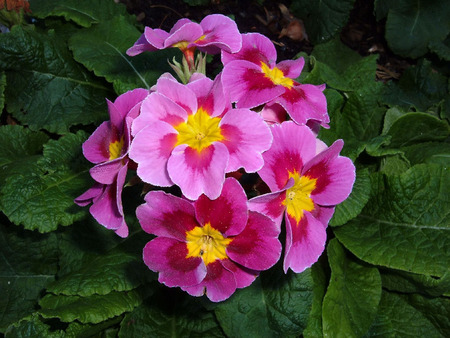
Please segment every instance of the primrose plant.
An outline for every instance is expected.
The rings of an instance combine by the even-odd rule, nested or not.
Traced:
[[[178,82],[171,74],[163,74],[152,89],[136,89],[122,94],[113,102],[108,101],[110,120],[100,125],[83,145],[83,154],[94,165],[90,172],[95,185],[74,201],[81,206],[92,204],[89,210],[98,223],[124,237],[129,236],[122,205],[122,192],[129,169],[135,172],[142,182],[148,185],[144,203],[137,208],[136,215],[144,231],[155,236],[143,249],[143,260],[151,270],[159,273],[159,281],[170,287],[179,287],[194,297],[205,295],[213,302],[228,299],[236,290],[250,285],[261,271],[269,269],[281,258],[282,246],[279,237],[283,220],[286,228],[284,243],[284,271],[302,272],[316,262],[324,249],[326,241],[326,229],[335,207],[349,196],[355,180],[355,168],[351,160],[339,155],[344,143],[340,139],[329,147],[317,138],[317,128],[328,127],[327,101],[323,93],[325,85],[302,84],[296,81],[304,65],[303,58],[278,62],[275,47],[267,37],[257,33],[240,34],[234,21],[222,15],[206,16],[199,24],[186,19],[179,20],[169,32],[146,27],[144,33],[127,52],[131,56],[168,48],[179,48],[183,54],[183,62],[171,64],[182,82]],[[209,54],[221,54],[222,70],[213,80],[206,76],[202,52]],[[266,186],[266,192],[255,195],[255,191],[246,191],[238,179],[244,174],[258,175]],[[166,193],[162,188],[177,185],[181,192],[177,195]]]

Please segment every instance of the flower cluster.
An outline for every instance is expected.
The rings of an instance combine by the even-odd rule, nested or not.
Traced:
[[[159,273],[159,281],[170,287],[179,287],[193,296],[207,295],[211,301],[222,301],[231,296],[236,289],[250,285],[260,272],[273,266],[280,259],[282,248],[279,237],[283,220],[286,228],[284,247],[284,270],[300,273],[317,261],[324,249],[326,238],[326,228],[336,206],[349,196],[355,179],[355,168],[350,159],[339,155],[344,141],[338,140],[329,147],[317,138],[315,130],[321,126],[328,128],[327,102],[323,92],[325,87],[296,82],[305,62],[301,59],[277,62],[276,48],[269,39],[259,34],[240,34],[233,20],[221,15],[209,15],[198,24],[186,19],[179,20],[170,32],[146,27],[144,33],[128,51],[130,56],[166,48],[179,48],[184,54],[183,68],[176,72],[189,75],[181,84],[169,73],[162,75],[152,89],[136,89],[123,94],[113,102],[108,102],[110,120],[102,124],[83,145],[84,156],[96,165],[89,171],[96,184],[74,201],[81,206],[91,204],[90,212],[99,223],[123,237],[128,235],[122,204],[122,192],[128,170],[132,170],[148,186],[144,204],[137,208],[136,215],[144,231],[155,236],[145,247],[143,253],[144,262],[152,270]],[[220,54],[223,70],[212,80],[200,72],[193,56],[197,51]],[[238,179],[243,173],[257,175],[266,186],[266,192],[248,200],[246,192]],[[177,195],[165,193],[161,188],[177,185],[181,193]]]

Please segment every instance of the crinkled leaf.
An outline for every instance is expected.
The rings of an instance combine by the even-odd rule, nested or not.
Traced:
[[[411,167],[409,161],[405,158],[403,154],[397,154],[393,155],[387,156],[381,159],[381,162],[379,171],[387,175],[397,175],[406,171]]]
[[[313,281],[313,298],[311,311],[308,317],[308,322],[303,334],[304,337],[322,337],[323,333],[322,316],[323,299],[326,292],[327,284],[328,283],[323,265],[327,263],[322,263],[322,256],[319,260],[319,262],[315,263],[311,268],[311,273]]]
[[[419,111],[424,112],[440,102],[448,95],[448,81],[446,77],[433,69],[430,61],[424,59],[419,62],[417,66],[412,66],[405,70],[398,82],[391,81],[386,85],[386,89],[383,98],[386,103],[392,106],[397,105],[406,109],[414,107]]]
[[[109,21],[103,22],[97,25],[73,35],[69,42],[71,50],[73,51],[75,59],[85,65],[88,69],[94,71],[95,75],[105,77],[107,81],[112,82],[116,90],[119,94],[125,91],[139,87],[148,89],[157,82],[156,81],[162,73],[170,71],[170,67],[167,61],[173,57],[175,53],[175,49],[150,53],[149,52],[133,57],[129,57],[125,52],[139,37],[142,34],[122,16],[118,16]]]
[[[436,328],[426,317],[423,313],[412,306],[399,294],[383,291],[377,316],[373,324],[365,337],[400,337],[443,337]]]
[[[91,323],[95,324],[133,310],[137,306],[142,303],[143,298],[141,292],[136,289],[131,291],[121,292],[114,292],[104,295],[94,295],[87,297],[58,295],[48,294],[43,297],[38,304],[42,307],[38,312],[45,318],[58,318],[63,322],[72,322],[76,320],[82,323]]]
[[[127,15],[126,7],[124,5],[111,0],[97,0],[94,6],[91,1],[69,0],[34,0],[30,2],[30,6],[33,16],[40,18],[46,18],[50,16],[62,16],[67,20],[71,20],[84,27],[89,27],[93,24],[105,21],[119,15]]]
[[[16,224],[22,224],[26,229],[37,230],[42,233],[55,230],[60,225],[67,226],[86,214],[85,210],[76,206],[73,202],[74,198],[80,195],[91,183],[88,172],[90,165],[84,160],[81,150],[81,145],[87,136],[84,132],[80,132],[76,134],[69,134],[56,141],[51,139],[44,147],[44,155],[22,172],[8,178],[0,191],[0,206],[2,210],[11,221]]]
[[[8,328],[4,337],[14,337],[18,338],[39,337],[53,338],[66,337],[88,337],[93,336],[101,332],[105,329],[117,323],[117,319],[114,319],[96,324],[81,324],[77,322],[70,323],[65,330],[55,330],[45,323],[37,313],[33,313],[32,315],[19,321],[20,322],[15,323]]]
[[[446,61],[450,61],[450,36],[448,36],[446,40],[442,41],[436,40],[430,41],[429,46],[430,50],[437,54],[440,59]]]
[[[285,276],[278,267],[262,274],[250,287],[239,290],[227,301],[219,304],[214,311],[225,333],[229,336],[242,336],[245,331],[245,337],[282,337],[298,335],[305,329],[312,303],[313,282],[310,269],[300,274],[295,274],[290,270]]]
[[[67,133],[71,125],[97,123],[107,118],[105,99],[111,92],[103,83],[96,79],[79,64],[75,62],[64,41],[51,32],[47,34],[19,26],[14,26],[9,34],[0,34],[0,68],[6,71],[7,83],[5,98],[8,111],[21,122],[28,125],[34,130],[44,129],[56,133]]]
[[[442,276],[447,270],[450,265],[450,243],[448,239],[450,228],[450,211],[448,207],[450,200],[450,172],[444,167],[437,165],[427,165],[421,164],[413,167],[401,175],[384,176],[380,174],[372,176],[372,196],[361,214],[356,218],[345,225],[336,228],[334,232],[339,241],[359,258],[372,264],[384,266],[400,270],[429,275]]]
[[[128,238],[120,245],[103,254],[99,254],[87,261],[78,269],[62,277],[47,287],[47,291],[56,294],[87,296],[95,294],[104,295],[114,291],[129,291],[139,286],[144,282],[145,278],[150,279],[150,274],[149,270],[142,261],[142,250],[148,240],[141,232]]]
[[[1,292],[0,303],[0,332],[4,332],[8,325],[33,312],[37,304],[37,299],[48,284],[54,280],[58,265],[58,253],[57,240],[54,234],[43,235],[31,232],[25,231],[16,227],[11,224],[0,224],[0,288]]]
[[[386,133],[391,136],[391,141],[388,147],[399,148],[422,142],[433,141],[444,141],[450,134],[450,128],[447,122],[439,119],[429,114],[416,112],[418,113],[407,113],[398,118],[392,125]]]
[[[323,335],[333,337],[341,335],[347,337],[361,337],[369,328],[376,315],[382,292],[381,283],[381,278],[378,269],[364,265],[350,257],[336,239],[332,239],[327,247],[327,254],[331,269],[331,276],[329,285],[323,301]]]
[[[383,269],[381,272],[383,287],[389,290],[404,293],[418,293],[435,297],[450,293],[450,271],[447,271],[441,278],[437,278],[420,274],[415,274],[397,270]]]
[[[440,142],[426,142],[402,148],[406,156],[411,164],[426,163],[434,163],[443,165],[448,166],[450,165],[450,143]]]
[[[152,297],[124,317],[119,333],[119,337],[225,337],[214,316],[213,312],[205,310],[200,304],[198,300],[176,290],[165,289],[160,288]]]
[[[353,8],[354,0],[346,0],[342,1],[336,0],[311,1],[303,0],[293,2],[290,9],[295,16],[303,20],[307,28],[306,32],[310,40],[314,45],[328,40],[337,34],[345,25],[349,17],[351,9]]]
[[[427,53],[429,43],[433,41],[443,41],[450,31],[450,8],[447,3],[439,0],[431,0],[427,1],[419,0],[396,0],[389,3],[389,11],[386,23],[386,32],[385,36],[388,43],[393,52],[404,57],[417,58]]]
[[[8,176],[19,174],[28,167],[31,163],[35,162],[42,152],[43,144],[48,141],[48,136],[41,132],[33,132],[21,126],[6,125],[0,127],[0,143],[3,147],[0,147],[0,186],[3,185]]]
[[[353,189],[350,195],[344,202],[340,204],[336,207],[334,215],[329,224],[332,226],[338,226],[344,224],[358,215],[361,211],[369,199],[370,193],[370,182],[369,173],[367,169],[356,171],[356,179],[354,184]]]

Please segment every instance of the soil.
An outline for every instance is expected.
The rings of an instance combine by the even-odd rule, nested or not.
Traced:
[[[139,21],[145,26],[169,31],[176,21],[182,18],[188,18],[199,23],[207,14],[220,13],[234,18],[241,33],[258,32],[265,35],[271,39],[277,48],[278,60],[284,60],[292,58],[300,52],[312,53],[313,45],[303,36],[306,30],[302,25],[301,21],[294,17],[288,9],[292,1],[286,0],[275,1],[271,0],[240,0],[211,0],[208,6],[190,6],[182,0],[119,0],[126,5],[129,12],[136,15]],[[340,36],[343,43],[364,56],[375,53],[379,54],[377,76],[378,80],[386,81],[390,79],[398,79],[403,71],[411,64],[411,60],[405,60],[392,54],[384,38],[384,20],[377,22],[374,15],[373,2],[365,0],[356,0],[347,24],[343,29]]]

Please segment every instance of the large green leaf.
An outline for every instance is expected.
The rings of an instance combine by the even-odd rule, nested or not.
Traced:
[[[44,129],[56,133],[67,133],[70,127],[77,124],[83,124],[98,123],[107,118],[105,96],[112,94],[104,84],[94,77],[80,65],[74,61],[64,41],[51,32],[44,34],[31,29],[14,26],[9,34],[0,34],[0,68],[6,72],[7,84],[5,95],[7,109],[14,117],[34,130]]]
[[[33,132],[21,126],[6,125],[0,127],[0,143],[2,146],[0,149],[0,186],[3,185],[8,176],[19,174],[35,162],[42,152],[43,144],[48,141],[48,136],[41,132]]]
[[[428,52],[428,45],[433,41],[443,41],[450,32],[450,8],[447,3],[439,0],[396,0],[389,3],[389,11],[386,23],[386,39],[393,52],[405,57],[416,58],[422,56]]]
[[[424,313],[409,304],[405,298],[399,294],[383,291],[377,316],[373,324],[366,335],[368,337],[377,337],[375,336],[385,337],[443,337],[439,331],[427,317]]]
[[[175,55],[175,49],[150,53],[146,53],[133,57],[129,57],[125,52],[139,37],[141,33],[122,16],[118,16],[109,21],[103,22],[89,29],[83,30],[73,35],[69,42],[71,50],[73,51],[75,59],[85,65],[88,69],[94,71],[95,75],[105,77],[108,81],[113,83],[116,90],[119,94],[125,91],[139,87],[148,89],[157,82],[156,81],[162,73],[170,71],[170,67],[167,61]]]
[[[356,171],[356,179],[354,184],[353,189],[350,195],[344,202],[340,204],[336,207],[334,215],[329,224],[332,226],[338,226],[344,224],[358,215],[366,204],[369,199],[370,193],[370,182],[369,173],[367,169]]]
[[[93,24],[105,21],[119,15],[127,15],[126,7],[124,5],[112,0],[97,0],[94,6],[91,1],[87,0],[34,0],[30,2],[30,6],[33,16],[40,18],[46,18],[50,16],[62,16],[67,20],[71,20],[84,27],[89,27]]]
[[[402,151],[404,151],[406,157],[407,157],[411,164],[426,163],[435,163],[450,166],[450,143],[438,142],[427,142],[425,143],[421,143],[406,147],[402,148]]]
[[[239,290],[228,300],[218,305],[215,310],[216,315],[224,331],[228,336],[237,337],[277,337],[298,336],[305,329],[312,302],[312,292],[313,284],[310,269],[300,274],[294,274],[291,270],[285,276],[278,265],[278,269],[272,269],[262,274],[250,287]]]
[[[42,235],[20,229],[11,224],[0,224],[0,288],[1,292],[0,303],[0,332],[4,332],[9,325],[34,311],[37,304],[38,298],[46,286],[55,279],[55,275],[58,267],[58,253],[57,240],[55,234]]]
[[[359,258],[373,264],[416,273],[437,276],[442,276],[447,270],[450,265],[450,243],[448,239],[450,228],[450,212],[448,208],[450,201],[450,172],[444,167],[437,165],[417,165],[400,175],[387,176],[377,175],[372,177],[372,196],[362,213],[357,218],[342,226],[335,229],[335,235],[343,244]]]
[[[172,290],[165,288],[161,288],[143,304],[136,308],[123,319],[119,333],[119,337],[225,337],[214,316],[213,312],[205,310],[197,300],[177,290]]]
[[[0,111],[3,111],[4,107],[5,100],[4,93],[6,85],[6,76],[4,72],[0,72]]]
[[[21,172],[7,178],[6,182],[0,189],[0,208],[14,224],[23,224],[26,229],[37,230],[42,233],[55,230],[60,225],[68,226],[87,213],[86,211],[76,206],[73,201],[81,193],[91,184],[88,172],[90,166],[81,154],[81,145],[87,136],[83,131],[76,134],[68,134],[57,141],[51,140],[44,147],[44,155]]]
[[[137,306],[142,303],[143,297],[141,291],[135,290],[124,292],[114,292],[104,295],[93,295],[88,297],[70,296],[47,294],[40,300],[39,304],[41,308],[38,312],[45,318],[58,318],[64,322],[72,322],[76,320],[82,323],[91,323],[95,324],[131,311]]]
[[[293,14],[304,21],[306,28],[306,32],[311,42],[315,44],[328,40],[340,32],[349,18],[350,12],[353,7],[354,0],[346,0],[342,1],[336,0],[299,0],[293,2],[290,8]]]
[[[367,332],[373,321],[376,315],[381,296],[381,278],[378,270],[374,267],[369,267],[351,259],[336,239],[332,239],[328,245],[327,250],[328,258],[332,272],[329,285],[323,301],[323,332],[324,336],[335,337],[341,335],[347,337],[360,337]]]
[[[47,291],[56,294],[87,296],[95,294],[104,295],[114,291],[129,291],[141,285],[146,279],[150,279],[153,276],[143,262],[142,257],[142,250],[148,240],[141,232],[126,239],[122,244],[103,254],[99,254],[87,261],[77,270],[65,275],[47,287]]]

